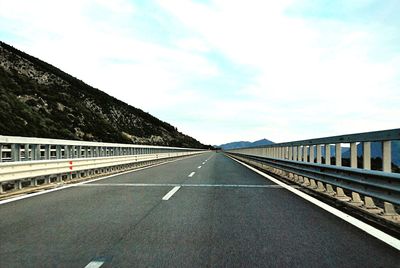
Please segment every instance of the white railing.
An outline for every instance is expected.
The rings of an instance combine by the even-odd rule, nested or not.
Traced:
[[[361,163],[362,169],[371,170],[371,142],[380,142],[382,147],[382,155],[380,156],[382,160],[382,171],[387,172],[392,172],[392,154],[400,154],[400,152],[392,152],[391,147],[392,142],[400,139],[400,129],[394,129],[388,130],[336,136],[330,137],[280,143],[264,146],[230,150],[230,152],[239,152],[245,154],[268,157],[278,159],[283,159],[309,163],[315,163],[329,165],[342,166],[343,162],[342,149],[344,145],[348,145],[348,152],[349,166],[353,168],[359,168],[359,163]],[[358,147],[362,146],[362,153],[358,156]]]
[[[160,162],[172,158],[187,156],[201,153],[205,150],[187,148],[156,146],[106,143],[51,139],[0,136],[0,194],[12,190],[21,189],[25,186],[36,186],[39,184],[46,184],[54,182],[60,182],[77,178],[92,176],[98,174],[102,174],[121,171],[156,162]]]
[[[393,156],[397,158],[400,153],[399,149],[392,150],[392,144],[400,141],[400,129],[389,130],[338,136],[282,143],[265,146],[228,150],[227,153],[233,157],[237,158],[304,187],[329,196],[377,214],[384,213],[382,209],[378,208],[372,198],[376,198],[385,208],[385,216],[400,223],[400,217],[396,212],[393,204],[400,206],[400,180],[399,167],[391,161]],[[371,143],[380,143],[382,153],[377,157],[371,157]],[[342,147],[347,147],[343,153]]]
[[[80,158],[113,156],[130,155],[135,155],[172,152],[185,151],[198,151],[198,149],[159,146],[137,145],[111,143],[91,142],[69,140],[49,139],[24,137],[2,136],[0,134],[0,162],[7,162],[37,160],[52,160],[59,159]]]

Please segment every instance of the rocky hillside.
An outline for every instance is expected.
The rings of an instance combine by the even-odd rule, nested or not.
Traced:
[[[119,100],[99,90],[92,87],[47,63],[20,51],[0,41],[0,135],[26,136],[95,141],[188,147],[203,148],[202,144],[194,139],[177,131],[177,128]]]

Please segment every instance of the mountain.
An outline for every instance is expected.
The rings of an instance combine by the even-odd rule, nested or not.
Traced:
[[[176,127],[164,122],[145,112],[129,105],[97,89],[90,86],[53,66],[0,41],[0,135],[24,136],[108,142],[128,143],[203,148],[203,144],[193,138],[179,132]]]
[[[231,142],[217,146],[215,146],[221,148],[224,150],[234,149],[248,147],[255,147],[260,146],[273,144],[274,142],[271,141],[266,139],[262,139],[254,142],[244,141]]]

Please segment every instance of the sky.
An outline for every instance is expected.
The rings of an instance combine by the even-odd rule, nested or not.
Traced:
[[[234,0],[81,0],[0,0],[0,40],[43,60],[97,88],[127,103],[143,110],[177,127],[180,131],[197,139],[203,143],[216,145],[241,140],[253,141],[264,138],[277,142],[281,142],[362,132],[398,128],[400,120],[400,11],[400,0],[320,0],[282,0],[278,1]]]

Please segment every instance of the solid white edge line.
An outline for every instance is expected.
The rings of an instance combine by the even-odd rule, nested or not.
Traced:
[[[117,176],[142,170],[155,167],[166,164],[182,160],[182,158],[181,158],[173,160],[169,161],[168,161],[154,165],[149,166],[136,169],[114,174],[108,176],[95,179],[82,182],[78,183],[72,183],[68,185],[59,187],[54,189],[44,190],[40,192],[28,194],[26,194],[12,198],[0,201],[0,205],[28,198],[34,197],[40,195],[49,193],[66,189],[84,184],[85,184],[102,180]],[[188,156],[190,157],[194,157],[197,155],[192,155],[194,156]]]
[[[195,173],[196,172],[192,172],[187,176],[189,177],[193,177]]]
[[[176,186],[166,194],[162,199],[162,200],[166,201],[170,199],[181,187],[182,186]]]
[[[241,164],[262,176],[281,186],[286,189],[319,207],[338,217],[347,222],[369,234],[391,246],[400,251],[400,240],[387,234],[384,232],[343,212],[324,203],[315,198],[308,195],[280,181],[266,174],[261,171],[250,166],[249,165],[229,156],[228,157]]]
[[[97,268],[101,267],[104,263],[104,261],[93,261],[91,262],[84,267],[85,268]]]

